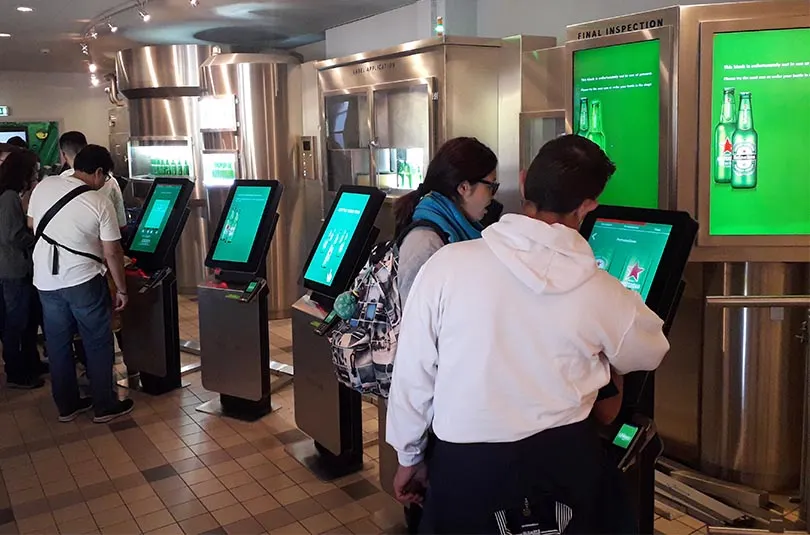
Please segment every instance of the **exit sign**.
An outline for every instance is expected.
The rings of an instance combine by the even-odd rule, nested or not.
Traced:
[[[0,117],[9,117],[11,109],[7,106],[0,105]]]

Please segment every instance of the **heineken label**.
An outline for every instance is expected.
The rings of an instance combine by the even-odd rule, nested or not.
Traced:
[[[717,162],[720,167],[731,168],[733,156],[733,147],[730,138],[726,137],[720,148],[720,154],[718,155]]]
[[[734,172],[740,174],[745,174],[753,172],[756,164],[756,147],[754,143],[748,141],[744,141],[736,144],[733,149],[733,164]]]
[[[625,266],[624,273],[621,281],[624,286],[629,289],[638,292],[640,292],[647,275],[647,269],[641,261],[636,257],[631,257]]]

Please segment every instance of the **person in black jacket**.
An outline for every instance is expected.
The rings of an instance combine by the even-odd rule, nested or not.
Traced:
[[[20,195],[30,190],[36,180],[38,161],[37,155],[29,151],[11,152],[0,167],[0,309],[3,314],[2,334],[3,354],[8,387],[29,389],[42,387],[44,383],[34,362],[23,350],[23,341],[28,321],[33,293],[31,278],[33,268],[31,254],[35,239],[27,225]]]

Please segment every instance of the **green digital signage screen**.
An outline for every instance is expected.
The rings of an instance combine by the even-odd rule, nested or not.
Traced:
[[[165,184],[157,184],[150,200],[142,216],[134,238],[129,249],[134,252],[147,253],[154,253],[157,248],[182,189],[181,185]]]
[[[250,256],[260,224],[272,191],[272,187],[237,186],[219,236],[216,242],[212,260],[217,261],[243,263],[247,262]]]
[[[665,224],[598,219],[595,223],[590,235],[589,240],[599,268],[606,271],[618,279],[627,288],[637,292],[646,300],[660,264],[661,258],[672,231],[672,226]]]
[[[652,40],[575,51],[573,58],[573,76],[574,132],[597,143],[616,164],[617,169],[599,200],[605,204],[644,208],[657,208],[659,203],[660,64],[660,41]]]
[[[723,33],[714,34],[712,65],[712,153],[702,157],[711,158],[709,234],[717,236],[776,235],[810,235],[810,127],[810,28]]]
[[[351,193],[344,192],[340,196],[336,206],[307,269],[304,276],[305,279],[327,286],[331,285],[341,265],[348,247],[356,231],[361,218],[370,199],[369,194]]]

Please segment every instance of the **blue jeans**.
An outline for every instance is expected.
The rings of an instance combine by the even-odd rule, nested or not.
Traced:
[[[29,279],[0,279],[0,307],[2,311],[3,319],[1,335],[3,347],[3,356],[7,378],[10,382],[23,383],[35,378],[36,372],[33,368],[32,363],[22,351],[23,336],[25,332],[28,321],[32,287]]]
[[[87,357],[86,367],[95,411],[97,415],[109,410],[117,400],[113,387],[114,343],[111,329],[112,305],[108,286],[105,277],[98,276],[92,280],[77,286],[53,291],[40,291],[46,340],[50,363],[53,397],[61,415],[66,415],[75,411],[78,406],[80,393],[77,382],[72,345],[76,332],[81,336]]]

